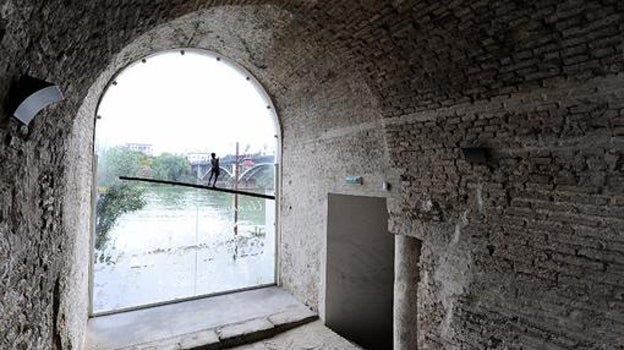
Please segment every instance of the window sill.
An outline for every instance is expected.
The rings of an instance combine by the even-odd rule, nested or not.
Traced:
[[[191,349],[197,347],[217,349],[244,344],[273,336],[286,330],[314,320],[319,317],[285,291],[276,286],[259,289],[222,295],[139,310],[91,318],[87,325],[87,350],[115,349]]]

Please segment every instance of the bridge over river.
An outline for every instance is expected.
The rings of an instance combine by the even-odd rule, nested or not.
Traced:
[[[220,171],[219,182],[224,183],[233,182],[235,164],[238,163],[240,173],[239,178],[239,185],[246,186],[251,186],[272,187],[274,179],[274,155],[262,156],[239,156],[238,162],[236,162],[236,156],[229,155],[220,159]],[[210,173],[211,166],[209,158],[200,160],[190,160],[192,170],[196,177],[199,183],[207,183]]]

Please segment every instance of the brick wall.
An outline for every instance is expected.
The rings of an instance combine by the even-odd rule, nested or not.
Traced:
[[[477,107],[439,109],[434,119],[429,112],[405,117],[385,129],[391,134],[393,164],[402,169],[402,198],[396,202],[392,214],[394,231],[416,236],[424,240],[419,307],[420,339],[422,345],[489,347],[570,348],[611,348],[622,345],[622,284],[621,271],[624,255],[621,249],[624,224],[623,187],[623,166],[620,125],[624,122],[622,77],[598,78],[558,91],[544,89],[494,100]],[[460,146],[487,146],[491,155],[487,165],[472,165],[463,160]],[[448,286],[449,277],[461,284]]]

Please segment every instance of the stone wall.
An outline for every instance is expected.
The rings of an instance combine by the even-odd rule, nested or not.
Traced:
[[[120,27],[114,43],[107,45],[98,39],[98,32],[106,29],[101,20],[95,20],[102,12],[97,3],[72,4],[64,1],[23,1],[1,0],[0,5],[0,115],[0,349],[81,349],[88,313],[88,234],[91,180],[92,128],[88,122],[74,120],[90,85],[115,52],[147,22],[137,25],[133,20]],[[3,108],[10,85],[22,73],[59,84],[66,97],[65,101],[42,111],[28,127],[22,126]],[[110,18],[116,9],[112,7],[104,11]]]
[[[395,232],[416,236],[423,241],[418,308],[420,344],[436,344],[443,348],[463,344],[476,347],[607,348],[622,344],[622,235],[624,222],[622,138],[620,130],[623,120],[624,95],[621,76],[594,79],[559,90],[543,89],[493,100],[480,106],[460,107],[415,114],[387,127],[393,141],[392,156],[395,165],[402,168],[402,198],[394,203],[392,225]],[[472,165],[463,160],[460,146],[486,146],[490,155],[487,165]]]
[[[416,92],[432,89],[429,99],[417,92],[404,104],[391,105],[395,95],[384,101],[385,124],[392,167],[396,168],[401,178],[401,195],[391,202],[391,231],[417,237],[423,241],[417,306],[419,343],[422,348],[614,348],[623,346],[622,270],[624,259],[621,245],[624,231],[622,134],[624,92],[622,42],[622,5],[592,2],[524,3],[478,3],[466,8],[432,5],[425,21],[420,29],[431,34],[441,27],[451,28],[442,36],[435,35],[412,49],[419,55],[431,54],[429,63],[444,69],[439,71],[413,67],[412,83]],[[487,165],[471,165],[463,159],[461,147],[482,146],[490,151]],[[464,52],[452,52],[468,42]],[[448,42],[451,37],[461,40],[457,45]]]
[[[624,310],[622,303],[624,253],[620,247],[624,231],[622,134],[624,86],[622,4],[614,2],[442,2],[418,3],[411,9],[376,3],[364,8],[337,7],[328,12],[333,20],[323,33],[344,40],[344,47],[332,47],[332,54],[348,50],[349,64],[358,64],[371,97],[351,98],[358,88],[330,89],[319,102],[314,95],[298,96],[283,111],[293,110],[284,123],[284,202],[282,206],[282,277],[285,285],[323,312],[323,249],[327,192],[380,195],[375,186],[382,179],[399,178],[390,197],[391,231],[421,239],[420,274],[418,300],[400,300],[417,315],[418,344],[422,348],[621,348]],[[483,146],[491,153],[486,166],[473,166],[464,160],[460,147]],[[367,185],[360,189],[344,188],[343,177],[349,174],[363,175]],[[287,129],[291,114],[296,119],[294,130]],[[318,71],[305,76],[309,82],[319,75]],[[336,19],[347,16],[351,19],[347,24]],[[382,119],[358,119],[370,114]],[[324,121],[325,114],[341,121]],[[329,14],[313,12],[317,19]],[[313,275],[319,265],[319,277]]]
[[[71,258],[75,251],[74,228],[65,225],[73,222],[79,207],[75,202],[67,201],[69,184],[65,175],[71,168],[66,140],[70,134],[76,103],[71,96],[67,101],[43,111],[29,127],[22,126],[2,108],[0,115],[0,348],[29,349],[59,349],[71,342],[80,346],[86,317],[86,276],[75,272],[85,266],[72,264]],[[31,21],[39,21],[43,14],[24,4],[2,1],[0,7],[0,94],[4,103],[11,81],[23,73],[60,83],[65,82],[62,72],[54,69],[60,65],[52,56],[56,52],[43,48],[45,39],[40,28],[33,28]],[[69,73],[71,79],[76,78],[80,73]],[[76,327],[71,333],[69,327]]]
[[[86,317],[86,260],[88,218],[83,210],[89,201],[93,116],[99,95],[114,72],[146,54],[178,47],[206,48],[226,56],[249,70],[273,97],[282,127],[282,194],[280,200],[280,282],[302,301],[323,313],[324,257],[328,192],[388,197],[392,232],[418,238],[420,259],[397,259],[411,265],[398,268],[404,278],[419,270],[418,290],[402,296],[418,319],[403,327],[412,329],[421,348],[622,348],[624,313],[624,187],[624,101],[624,2],[614,0],[392,1],[289,2],[253,1],[219,7],[206,1],[27,1],[1,0],[0,5],[0,95],[5,96],[11,80],[21,72],[59,83],[68,99],[44,112],[26,129],[2,112],[0,118],[0,348],[81,348]],[[469,165],[460,153],[463,146],[484,146],[490,151],[487,165]],[[344,183],[344,175],[363,175],[364,185],[355,188]],[[390,193],[380,189],[383,179],[394,185]]]

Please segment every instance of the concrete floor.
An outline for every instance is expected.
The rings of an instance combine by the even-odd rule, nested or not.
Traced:
[[[323,325],[322,321],[318,320],[298,327],[280,334],[274,337],[250,344],[234,348],[232,350],[310,350],[315,349],[322,350],[360,350],[363,349],[351,343],[338,335]]]
[[[191,349],[195,347],[209,345],[212,349],[246,343],[245,337],[255,340],[276,334],[293,326],[308,322],[317,318],[315,314],[285,291],[277,287],[269,287],[260,289],[212,297],[112,315],[102,316],[90,319],[88,323],[87,350],[138,349]]]

